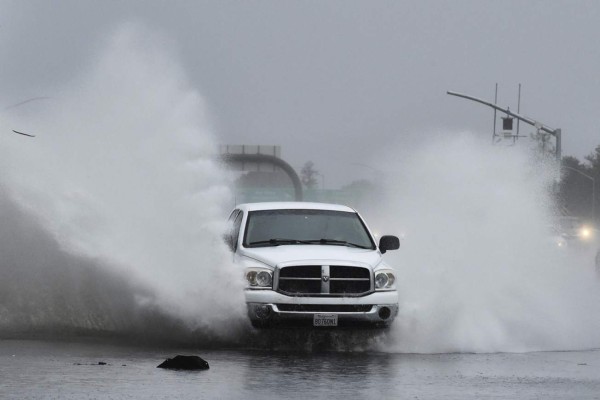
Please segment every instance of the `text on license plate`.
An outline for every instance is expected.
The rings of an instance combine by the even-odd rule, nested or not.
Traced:
[[[338,324],[338,315],[336,314],[314,314],[313,322],[313,326],[337,326]]]

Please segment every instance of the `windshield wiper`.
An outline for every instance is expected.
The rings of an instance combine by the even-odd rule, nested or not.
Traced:
[[[329,239],[324,238],[320,239],[303,240],[295,239],[272,238],[272,239],[250,242],[248,245],[252,247],[260,247],[261,245],[276,246],[282,245],[305,244],[320,244],[324,245],[328,244],[339,245],[356,248],[366,249],[371,248],[343,240]]]
[[[313,242],[311,241],[307,241],[294,239],[290,239],[272,238],[273,239],[257,241],[249,243],[249,246],[253,246],[266,245],[275,246],[287,244],[310,244]]]
[[[321,238],[323,239],[319,239],[304,241],[306,242],[313,243],[317,243],[325,245],[326,244],[342,245],[350,247],[366,249],[370,248],[365,246],[342,240],[331,239]]]

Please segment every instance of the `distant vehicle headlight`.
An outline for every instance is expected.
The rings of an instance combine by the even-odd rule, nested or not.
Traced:
[[[396,279],[393,271],[389,270],[383,270],[375,272],[375,286],[376,290],[391,290],[395,288],[395,283]]]
[[[588,227],[582,227],[579,232],[580,237],[585,240],[591,238],[592,234],[592,230]]]
[[[268,288],[272,287],[272,273],[270,270],[259,268],[250,268],[246,270],[245,276],[248,286],[256,288]]]

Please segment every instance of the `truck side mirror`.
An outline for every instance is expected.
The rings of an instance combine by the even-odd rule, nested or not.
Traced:
[[[390,235],[385,235],[380,238],[379,245],[380,252],[383,254],[387,252],[389,250],[395,250],[399,249],[400,245],[400,242],[398,237]]]

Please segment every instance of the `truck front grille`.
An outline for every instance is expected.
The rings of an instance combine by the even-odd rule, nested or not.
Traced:
[[[282,293],[294,296],[358,296],[368,294],[371,290],[371,272],[368,268],[351,266],[321,265],[305,265],[303,266],[294,266],[284,267],[279,270],[278,283],[277,290]]]

